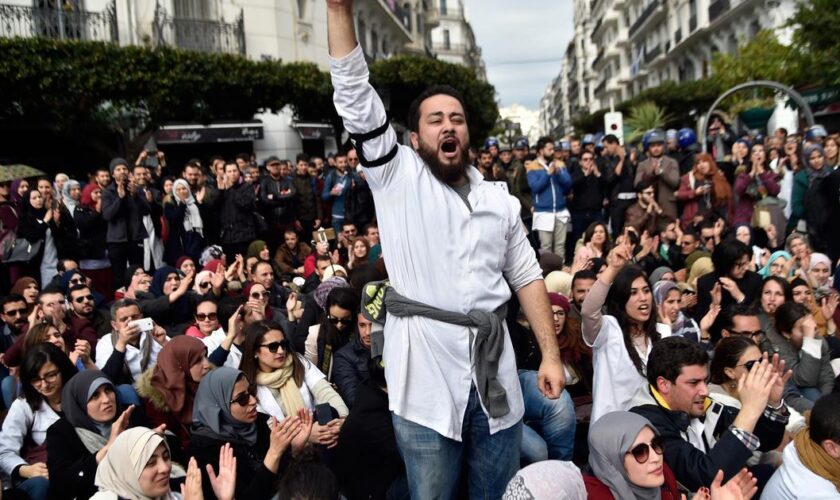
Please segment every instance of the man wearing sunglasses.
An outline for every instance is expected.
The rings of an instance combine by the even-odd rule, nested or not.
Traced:
[[[86,285],[73,285],[68,292],[67,299],[70,306],[70,321],[74,328],[86,324],[94,330],[97,338],[101,337],[111,331],[110,318],[102,311],[96,308],[94,296],[90,288]]]
[[[0,333],[0,383],[3,389],[3,400],[7,409],[10,405],[14,395],[14,383],[9,382],[15,379],[5,380],[11,375],[7,366],[5,357],[7,351],[19,338],[23,338],[28,328],[27,305],[23,296],[15,294],[5,296],[0,299],[0,318],[4,324]]]
[[[681,337],[669,337],[655,343],[648,360],[647,369],[648,389],[636,396],[632,411],[647,418],[657,429],[665,442],[665,461],[674,473],[676,480],[691,491],[710,485],[719,470],[724,471],[724,481],[728,481],[743,468],[756,450],[769,451],[777,448],[783,439],[789,415],[782,398],[785,382],[791,377],[791,370],[782,375],[777,356],[772,362],[765,357],[740,381],[740,410],[711,401],[708,397],[708,354],[696,343]],[[773,471],[772,466],[762,464],[749,468],[758,481],[759,493]]]

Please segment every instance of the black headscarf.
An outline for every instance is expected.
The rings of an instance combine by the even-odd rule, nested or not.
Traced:
[[[43,220],[47,212],[47,208],[43,205],[41,209],[34,208],[31,203],[31,198],[34,193],[38,193],[37,189],[31,189],[24,194],[24,199],[21,204],[22,208],[22,211],[31,215],[40,220]],[[43,201],[46,203],[46,200]]]

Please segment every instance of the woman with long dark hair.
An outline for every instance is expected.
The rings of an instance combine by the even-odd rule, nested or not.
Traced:
[[[47,469],[47,429],[61,417],[61,393],[64,385],[78,372],[67,356],[53,344],[42,343],[29,350],[20,368],[20,379],[24,395],[14,401],[5,418],[0,436],[0,471],[11,480],[11,486],[25,492],[34,500],[46,499],[49,485],[49,473]]]
[[[260,321],[250,325],[246,330],[246,338],[243,348],[241,369],[249,380],[253,380],[257,385],[256,393],[259,412],[281,419],[288,415],[296,415],[300,409],[310,411],[314,410],[317,404],[328,403],[337,419],[324,426],[315,423],[310,438],[311,442],[332,446],[336,444],[340,427],[349,411],[339,395],[327,381],[325,375],[307,360],[292,350],[290,342],[279,324],[272,321]]]
[[[355,326],[360,302],[358,296],[349,288],[334,288],[328,296],[318,330],[317,343],[317,367],[330,378],[332,367],[332,357],[336,351],[348,343],[355,334]]]
[[[733,224],[750,223],[756,203],[766,196],[778,196],[780,188],[776,174],[767,166],[766,155],[763,145],[757,144],[752,146],[750,154],[750,166],[739,172],[736,177],[734,186],[738,201],[735,208]]]
[[[686,229],[693,224],[696,216],[706,216],[710,213],[714,213],[722,217],[726,217],[730,215],[732,196],[732,189],[725,177],[718,167],[711,155],[704,153],[695,155],[693,169],[681,177],[680,185],[676,194],[677,199],[683,202],[683,210],[680,218],[683,229]]]
[[[582,245],[575,250],[575,259],[579,258],[584,261],[594,258],[603,258],[610,252],[611,242],[606,223],[595,221],[588,226],[583,236]]]
[[[816,323],[812,314],[804,305],[793,302],[787,302],[776,309],[775,324],[778,333],[770,331],[766,332],[768,339],[781,359],[785,361],[786,367],[794,371],[791,381],[802,397],[786,397],[790,405],[801,412],[811,409],[814,402],[822,396],[833,392],[835,377],[831,366],[828,344],[818,335]]]
[[[608,412],[628,410],[631,399],[638,390],[647,385],[645,374],[647,359],[653,345],[660,337],[656,330],[656,316],[653,312],[654,304],[651,287],[643,270],[636,265],[627,265],[632,255],[629,245],[625,244],[614,247],[607,258],[608,266],[593,285],[581,308],[584,341],[593,349],[594,369],[592,423]],[[606,315],[600,312],[606,304]]]

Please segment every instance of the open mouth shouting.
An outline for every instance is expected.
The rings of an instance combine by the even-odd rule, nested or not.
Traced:
[[[460,143],[457,138],[453,136],[449,136],[442,141],[440,145],[440,149],[446,159],[452,160],[457,159],[459,155]]]

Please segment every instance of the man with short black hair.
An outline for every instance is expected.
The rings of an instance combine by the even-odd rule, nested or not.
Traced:
[[[518,448],[521,439],[524,404],[515,364],[515,356],[500,308],[516,293],[543,354],[538,380],[540,392],[552,399],[559,398],[565,379],[553,327],[551,308],[538,263],[522,229],[519,206],[504,192],[484,181],[469,159],[469,125],[463,98],[453,87],[434,86],[422,91],[409,107],[410,146],[400,145],[380,99],[370,84],[365,55],[355,36],[353,0],[332,0],[327,3],[328,38],[335,106],[355,145],[378,207],[377,214],[389,269],[390,285],[384,302],[403,301],[405,310],[388,306],[384,352],[386,379],[400,389],[389,394],[396,439],[405,462],[411,498],[454,498],[462,471],[466,471],[472,495],[477,498],[500,498],[519,466]]]
[[[789,415],[782,399],[783,389],[792,372],[783,375],[779,372],[778,357],[773,363],[764,358],[755,364],[739,384],[740,410],[711,401],[707,384],[709,355],[695,342],[675,335],[654,343],[647,364],[647,378],[649,385],[634,398],[632,411],[648,419],[664,440],[664,459],[678,482],[691,491],[710,485],[719,470],[723,470],[725,482],[745,467],[755,450],[768,451],[775,449],[782,441]],[[760,489],[772,473],[772,466],[760,465],[750,468],[758,480]]]
[[[336,168],[327,175],[321,196],[323,200],[331,202],[332,206],[331,210],[332,226],[337,234],[341,232],[342,225],[345,219],[345,202],[349,193],[357,179],[355,173],[349,170],[346,151],[341,151],[335,155],[336,164]]]
[[[277,250],[273,259],[281,273],[300,276],[304,275],[304,261],[312,252],[311,248],[305,242],[300,242],[295,231],[289,229],[284,232],[284,242]]]
[[[679,186],[680,179],[679,166],[675,160],[665,155],[665,134],[657,130],[650,133],[648,143],[648,157],[639,163],[636,171],[635,180],[636,186],[643,181],[649,181],[655,190],[654,198],[664,214],[674,219],[678,219],[677,207],[675,193]]]
[[[538,158],[526,165],[528,184],[532,193],[534,205],[532,229],[537,232],[539,238],[541,250],[552,252],[564,260],[568,226],[572,216],[567,208],[566,198],[571,191],[572,179],[565,164],[553,160],[554,145],[551,137],[546,136],[539,139],[537,143]]]
[[[113,303],[111,307],[111,321],[112,333],[104,336],[98,341],[96,348],[96,364],[115,385],[128,384],[133,384],[143,371],[155,364],[159,353],[163,346],[169,339],[164,328],[153,323],[152,331],[142,331],[136,321],[144,318],[139,303],[132,299],[122,299]]]
[[[303,240],[308,241],[312,232],[321,226],[322,212],[318,186],[319,180],[315,177],[311,176],[309,170],[310,166],[309,157],[302,153],[297,155],[295,169],[292,181],[295,192],[294,206],[296,207],[297,228]]]
[[[81,331],[87,322],[94,331],[95,338],[98,339],[111,331],[110,318],[103,312],[95,307],[95,300],[90,288],[85,285],[77,285],[70,288],[67,295],[67,299],[70,305],[71,309],[69,316],[69,320],[74,331]],[[91,346],[95,347],[96,342],[93,342]]]
[[[594,153],[583,151],[578,164],[570,169],[572,199],[569,204],[571,215],[572,227],[570,236],[572,244],[567,247],[567,262],[573,258],[575,245],[593,222],[603,222],[603,209],[606,196],[610,172],[601,170],[597,163]],[[562,160],[555,160],[556,163]]]
[[[809,426],[797,433],[792,442],[785,447],[782,456],[782,464],[766,485],[761,498],[769,500],[797,500],[836,499],[840,494],[840,420],[840,394],[834,393],[821,397],[814,405],[810,415]]]
[[[357,335],[353,336],[352,340],[335,352],[331,379],[335,383],[337,390],[348,407],[352,409],[358,386],[369,380],[367,366],[371,356],[371,330],[374,324],[362,313],[357,315],[356,328]]]
[[[324,273],[327,268],[331,267],[333,264],[330,254],[318,254],[315,258],[315,271],[308,276],[304,284],[301,288],[301,293],[310,293],[315,291],[322,281]]]
[[[125,287],[125,271],[128,265],[143,266],[143,241],[149,236],[142,219],[151,213],[151,208],[145,196],[145,192],[137,187],[133,179],[129,176],[128,163],[125,159],[116,158],[111,161],[110,169],[114,182],[101,190],[102,217],[108,223],[106,237],[108,247],[108,255],[114,277],[114,288]]]
[[[698,303],[695,312],[695,319],[699,321],[708,311],[712,300],[711,292],[719,285],[721,296],[720,304],[723,309],[734,304],[746,304],[753,303],[760,293],[763,283],[762,277],[748,268],[752,257],[752,250],[742,242],[734,239],[727,239],[715,247],[712,257],[714,271],[699,278],[697,282]]]
[[[609,211],[611,230],[614,237],[620,233],[625,221],[625,210],[634,203],[637,196],[634,186],[635,174],[635,166],[626,157],[626,151],[616,136],[608,133],[603,140],[604,147],[602,156],[598,160],[599,168],[608,178],[610,193],[610,206]]]
[[[581,308],[582,304],[597,279],[596,272],[587,269],[576,272],[572,279],[571,286],[570,308],[569,317],[579,320],[581,319]]]
[[[0,318],[3,323],[2,333],[0,331],[0,363],[3,363],[3,355],[9,347],[13,345],[18,337],[25,334],[29,328],[27,304],[23,296],[17,294],[5,295],[0,301]]]

